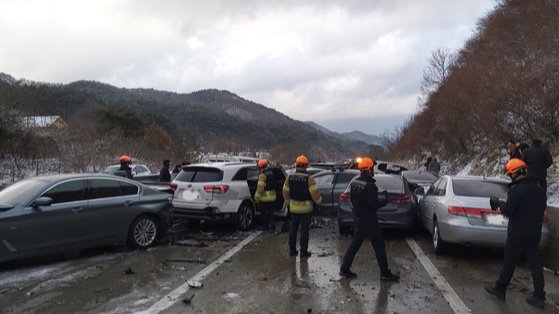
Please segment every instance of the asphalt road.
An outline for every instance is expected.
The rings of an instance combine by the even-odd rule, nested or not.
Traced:
[[[549,302],[543,310],[536,309],[524,302],[531,292],[531,275],[523,265],[517,269],[505,302],[499,301],[485,292],[482,286],[495,280],[499,272],[503,254],[501,250],[455,247],[447,255],[437,256],[432,251],[429,234],[422,232],[412,233],[393,230],[384,231],[390,267],[403,275],[399,283],[380,282],[378,269],[371,246],[366,241],[357,255],[352,270],[359,275],[354,279],[344,279],[338,275],[341,259],[352,237],[338,235],[334,221],[321,219],[318,228],[311,230],[310,250],[314,254],[308,259],[288,256],[287,234],[274,234],[255,232],[238,232],[221,225],[211,225],[201,230],[193,229],[171,237],[173,244],[165,243],[145,251],[130,251],[123,248],[103,248],[89,251],[64,261],[57,256],[0,265],[0,313],[7,313],[305,313],[468,313],[559,313],[559,276],[546,272],[546,287]],[[204,284],[199,288],[190,288],[187,283],[190,278]],[[183,299],[191,297],[190,305],[183,303]],[[175,243],[184,237],[190,241]]]

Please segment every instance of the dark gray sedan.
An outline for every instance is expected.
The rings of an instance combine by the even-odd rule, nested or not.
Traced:
[[[132,247],[141,249],[149,247],[167,230],[170,219],[170,208],[169,195],[128,179],[108,175],[90,174],[63,174],[26,179],[13,184],[0,191],[0,262],[26,257],[106,245],[119,245],[127,243]]]

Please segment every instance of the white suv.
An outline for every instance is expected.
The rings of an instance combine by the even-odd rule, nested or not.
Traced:
[[[223,162],[219,163],[207,163],[190,165],[183,168],[170,185],[175,191],[172,199],[173,211],[173,216],[179,218],[186,218],[196,220],[228,219],[233,221],[239,229],[244,230],[250,229],[254,224],[254,218],[257,213],[254,199],[259,173],[257,166],[253,164],[230,162]],[[277,179],[275,183],[277,195],[275,215],[287,216],[287,210],[281,192],[286,176],[282,168],[271,167]]]

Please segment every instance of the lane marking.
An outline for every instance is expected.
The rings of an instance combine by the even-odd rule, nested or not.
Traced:
[[[263,231],[256,231],[250,235],[234,247],[228,251],[188,280],[197,281],[202,281],[212,272],[256,238]],[[160,313],[176,303],[190,288],[186,282],[170,293],[162,298],[161,300],[151,306],[150,308],[138,313],[149,314],[153,314]]]
[[[439,290],[447,301],[454,312],[458,314],[465,314],[472,313],[471,309],[468,308],[449,284],[435,266],[419,246],[416,241],[411,238],[406,238],[406,242],[410,248],[414,253],[421,263]]]

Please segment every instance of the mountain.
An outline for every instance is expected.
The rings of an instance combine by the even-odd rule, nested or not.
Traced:
[[[303,122],[295,120],[277,111],[243,98],[229,91],[210,89],[186,93],[178,93],[141,88],[121,88],[95,81],[79,81],[67,84],[38,83],[29,81],[5,79],[0,81],[0,104],[9,105],[20,111],[22,115],[60,115],[70,126],[71,130],[88,134],[89,138],[116,142],[115,147],[100,143],[100,147],[115,154],[127,147],[143,156],[151,154],[155,148],[174,154],[181,159],[187,151],[218,152],[252,152],[266,150],[272,154],[275,161],[289,162],[298,155],[305,154],[315,161],[338,160],[367,152],[368,147],[365,143],[347,138],[342,138],[319,131]],[[11,78],[6,74],[0,77]]]
[[[384,141],[381,137],[374,135],[367,134],[363,132],[359,131],[355,131],[342,133],[335,132],[328,129],[312,121],[304,122],[316,129],[329,136],[335,137],[345,141],[352,141],[363,142],[368,145],[383,146]]]
[[[12,76],[11,75],[0,72],[0,82],[2,82],[8,84],[12,84],[16,83],[16,79]]]

